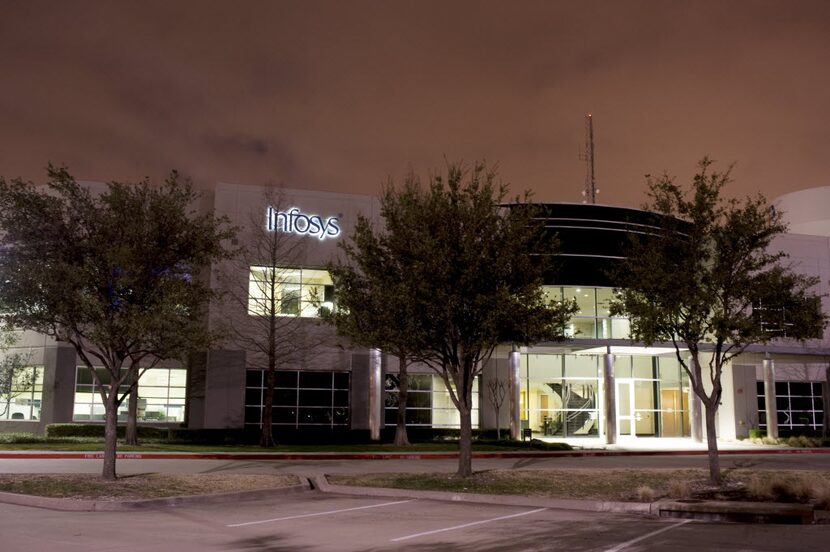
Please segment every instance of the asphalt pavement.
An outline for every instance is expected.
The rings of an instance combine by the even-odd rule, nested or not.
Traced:
[[[824,551],[830,536],[830,525],[787,526],[716,523],[646,516],[646,511],[595,511],[550,501],[537,503],[496,498],[479,502],[445,493],[439,501],[428,495],[372,496],[341,493],[330,487],[325,494],[317,490],[235,496],[216,502],[189,501],[123,512],[69,512],[0,503],[0,532],[3,552],[57,549],[62,551],[135,550],[146,548],[184,552],[191,550],[313,551],[342,550],[448,550],[452,551],[541,550],[606,551],[675,550],[774,551],[785,550]],[[325,455],[297,458],[263,459],[254,454],[249,458],[199,458],[199,454],[178,458],[162,458],[144,454],[117,460],[118,472],[124,474],[155,472],[180,473],[291,473],[319,480],[321,474],[397,472],[455,472],[457,459],[412,455],[378,460],[331,458]],[[473,469],[551,469],[564,468],[603,469],[707,467],[705,456],[677,451],[659,456],[606,454],[475,458]],[[732,451],[722,457],[723,468],[830,470],[830,455],[811,452],[754,449],[750,451]],[[0,459],[0,473],[100,473],[101,462],[94,454],[66,458],[5,454]]]

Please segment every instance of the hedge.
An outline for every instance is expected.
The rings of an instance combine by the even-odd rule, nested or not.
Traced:
[[[104,438],[104,424],[81,424],[60,423],[46,425],[46,435],[49,438],[66,437],[85,437]],[[159,427],[138,425],[138,438],[149,439],[164,440],[168,438],[168,427]],[[123,438],[125,430],[125,426],[121,425],[117,428],[117,434],[119,438]]]

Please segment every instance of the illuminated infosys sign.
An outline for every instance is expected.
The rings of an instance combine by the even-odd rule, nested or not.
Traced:
[[[341,232],[337,217],[324,218],[318,215],[305,214],[298,207],[293,207],[284,211],[280,211],[269,205],[266,212],[266,228],[268,232],[278,231],[293,234],[314,236],[321,240],[328,238],[336,238]]]

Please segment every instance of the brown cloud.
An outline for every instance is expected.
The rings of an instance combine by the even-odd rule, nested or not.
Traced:
[[[40,179],[46,162],[66,163],[79,178],[104,180],[161,177],[175,167],[204,185],[217,181],[254,183],[284,181],[287,186],[374,193],[388,175],[400,176],[409,164],[424,172],[448,159],[499,161],[503,177],[518,190],[529,188],[542,200],[579,201],[585,167],[579,160],[585,111],[594,112],[600,201],[634,206],[642,202],[643,175],[668,169],[686,178],[702,154],[736,164],[736,195],[761,190],[770,196],[805,187],[830,184],[827,158],[830,78],[825,67],[830,46],[830,5],[823,1],[775,2],[641,1],[607,2],[277,2],[6,3],[0,26],[0,67],[5,78],[0,93],[0,175]]]

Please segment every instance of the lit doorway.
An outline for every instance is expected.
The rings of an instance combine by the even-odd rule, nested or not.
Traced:
[[[660,410],[657,404],[657,382],[652,380],[620,378],[616,380],[617,400],[617,423],[618,435],[625,438],[630,437],[654,437],[659,435],[655,414]]]
[[[617,435],[621,437],[636,437],[635,431],[634,396],[634,389],[633,380],[629,379],[616,379],[617,431]]]

